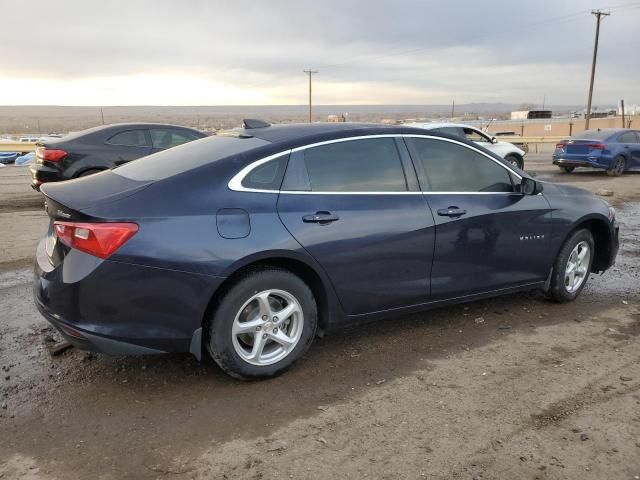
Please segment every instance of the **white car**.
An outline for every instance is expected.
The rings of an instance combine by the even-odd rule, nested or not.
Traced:
[[[431,130],[435,130],[465,139],[474,142],[500,156],[520,169],[524,169],[524,161],[525,151],[510,143],[498,140],[497,138],[477,128],[468,125],[452,123],[420,123],[417,122],[405,124],[408,126]]]

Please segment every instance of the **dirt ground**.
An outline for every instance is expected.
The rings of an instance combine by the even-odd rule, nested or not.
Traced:
[[[46,339],[54,334],[32,305],[30,266],[36,243],[48,224],[38,196],[29,191],[25,168],[0,168],[0,479],[179,479],[244,478],[533,479],[640,479],[640,173],[610,179],[602,172],[581,171],[562,176],[550,163],[550,154],[532,154],[526,159],[527,169],[547,181],[571,183],[593,191],[611,189],[622,228],[622,244],[616,267],[603,275],[593,275],[581,297],[571,304],[555,305],[535,291],[392,319],[339,332],[316,340],[307,356],[285,375],[269,381],[244,383],[228,378],[209,359],[200,364],[188,355],[106,358],[72,349],[54,358],[48,353]]]

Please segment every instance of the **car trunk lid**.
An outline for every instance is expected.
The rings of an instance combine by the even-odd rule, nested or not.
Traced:
[[[153,183],[149,181],[144,182],[132,180],[106,171],[92,176],[64,182],[45,184],[41,190],[45,197],[46,210],[50,218],[50,222],[45,241],[46,253],[52,266],[57,267],[62,263],[70,248],[61,241],[55,227],[56,222],[104,223],[113,220],[95,217],[85,212],[90,208],[99,205],[114,202],[135,194]]]

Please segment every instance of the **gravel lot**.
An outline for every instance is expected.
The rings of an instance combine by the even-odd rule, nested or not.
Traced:
[[[562,175],[550,163],[550,154],[530,154],[525,161],[528,169],[547,181],[571,183],[591,190],[611,189],[622,227],[622,245],[616,266],[603,276],[593,275],[579,300],[562,306],[547,302],[535,291],[387,320],[318,338],[305,358],[284,376],[264,382],[240,383],[225,376],[210,360],[200,364],[190,356],[106,357],[73,350],[51,358],[46,340],[54,334],[32,305],[30,266],[35,244],[48,225],[39,195],[30,191],[25,168],[0,168],[0,479],[295,478],[420,478],[639,479],[640,470],[640,172],[613,179],[598,170]]]

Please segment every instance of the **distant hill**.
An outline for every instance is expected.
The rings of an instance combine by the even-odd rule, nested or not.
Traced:
[[[179,124],[202,129],[214,129],[234,127],[240,125],[243,118],[256,117],[272,122],[298,122],[307,120],[308,105],[257,105],[255,106],[111,106],[101,108],[105,123],[140,121],[148,121]],[[19,106],[0,106],[0,133],[33,133],[66,132],[102,124],[100,106]],[[447,117],[451,115],[451,105],[318,105],[313,107],[314,121],[325,121],[329,114],[348,114],[349,121],[361,121],[376,122],[386,119],[427,118]],[[472,119],[480,117],[505,117],[509,112],[523,108],[522,104],[490,103],[468,103],[454,106],[456,116]],[[558,106],[550,105],[545,108],[561,113],[581,109],[583,106]]]

